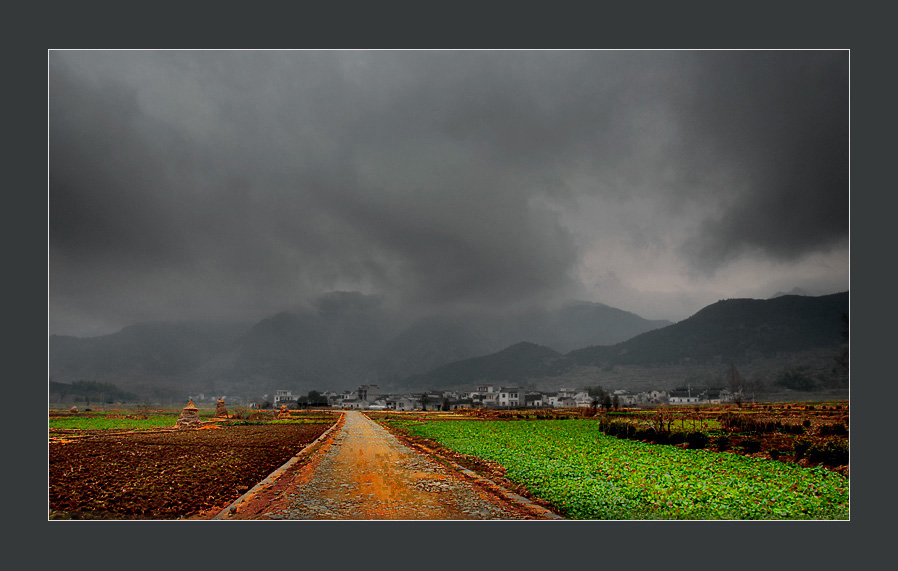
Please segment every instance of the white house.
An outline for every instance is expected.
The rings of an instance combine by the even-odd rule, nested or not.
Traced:
[[[356,393],[359,399],[364,400],[373,401],[378,398],[381,394],[380,389],[378,385],[362,385],[357,389]]]
[[[539,408],[544,406],[543,395],[539,392],[527,392],[524,396],[524,405],[529,408]]]
[[[643,393],[637,394],[632,393],[626,390],[615,390],[612,395],[618,397],[618,403],[622,406],[632,406],[637,404],[642,401],[647,399],[647,396],[643,397]]]
[[[416,406],[416,402],[406,396],[391,396],[386,399],[386,405],[387,409],[399,411],[413,410]]]
[[[593,398],[586,392],[577,392],[573,397],[577,407],[584,408],[592,407]]]
[[[288,402],[292,402],[296,400],[293,396],[291,391],[287,390],[276,390],[273,403],[275,407],[277,407]]]
[[[668,403],[672,405],[689,404],[697,404],[702,400],[698,392],[693,393],[692,389],[677,389],[669,392]]]
[[[475,404],[479,404],[484,407],[490,408],[494,408],[498,406],[498,400],[499,392],[486,392],[484,393],[475,393],[471,397]]]
[[[524,394],[522,389],[518,387],[503,387],[498,391],[499,395],[497,404],[501,407],[519,407],[524,400]]]
[[[719,404],[733,400],[733,394],[728,389],[710,388],[705,392],[704,396],[706,401],[711,404]]]

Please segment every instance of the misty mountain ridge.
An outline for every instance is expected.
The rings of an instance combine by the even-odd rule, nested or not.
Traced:
[[[542,350],[538,353],[535,346],[518,345],[491,355],[454,363],[404,380],[408,385],[438,388],[460,388],[478,383],[519,384],[547,389],[560,385],[610,384],[614,388],[671,388],[685,379],[713,378],[732,363],[753,374],[769,378],[790,368],[806,369],[827,383],[842,385],[847,382],[847,371],[834,371],[834,358],[845,342],[843,316],[849,313],[849,294],[845,292],[823,296],[784,295],[769,300],[743,299],[723,300],[706,307],[687,319],[671,325],[642,333],[620,343],[585,347],[563,355]]]
[[[130,390],[158,385],[192,391],[247,394],[269,393],[277,388],[290,388],[297,391],[350,389],[365,383],[393,384],[400,379],[467,358],[491,354],[516,343],[525,342],[544,346],[550,351],[559,353],[594,343],[613,343],[670,323],[650,320],[600,303],[572,302],[553,310],[544,309],[504,313],[460,313],[431,315],[407,324],[399,314],[383,306],[378,297],[354,292],[333,292],[320,297],[307,308],[277,313],[250,325],[230,325],[153,323],[127,327],[117,333],[91,338],[52,335],[49,340],[49,373],[52,380],[62,382],[86,379],[111,382]]]
[[[161,377],[174,378],[190,373],[208,359],[232,346],[239,338],[245,326],[232,324],[150,322],[125,327],[117,333],[88,338],[58,335],[51,335],[49,339],[50,363],[52,377],[54,364],[62,366],[64,371],[60,378],[79,380],[83,378],[104,378],[118,375],[145,378]]]
[[[522,383],[531,379],[546,376],[552,373],[554,363],[562,358],[562,354],[547,347],[527,342],[520,342],[493,354],[459,361],[442,366],[425,374],[415,376],[403,380],[402,386],[426,390],[432,387],[451,388],[470,388],[479,382],[486,381],[500,382],[506,384]]]
[[[715,360],[723,362],[740,362],[760,356],[774,356],[780,353],[792,353],[842,343],[843,315],[849,312],[848,292],[817,297],[787,295],[768,300],[746,299],[729,299],[719,301],[704,308],[692,316],[671,326],[641,334],[613,346],[589,347],[569,353],[567,357],[575,364],[607,366],[634,364],[671,365]]]
[[[598,302],[568,302],[556,309],[536,309],[505,314],[493,314],[477,312],[433,316],[417,320],[390,343],[383,355],[373,365],[381,379],[396,379],[425,372],[444,364],[467,358],[490,354],[522,341],[544,346],[561,353],[588,345],[617,343],[643,332],[670,325],[668,320],[646,320],[634,314]]]
[[[798,287],[794,287],[793,289],[788,292],[778,291],[767,299],[772,299],[783,296],[788,295],[812,296],[812,294],[803,289]]]

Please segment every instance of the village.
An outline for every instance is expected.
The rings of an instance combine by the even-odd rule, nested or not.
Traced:
[[[555,392],[547,392],[514,387],[506,387],[489,384],[478,385],[475,390],[459,391],[454,390],[396,394],[383,392],[376,384],[360,385],[355,391],[327,392],[310,391],[309,395],[294,395],[291,390],[277,390],[274,395],[264,395],[261,402],[251,402],[248,406],[255,409],[278,408],[284,405],[290,408],[300,408],[308,406],[337,409],[410,411],[415,410],[451,410],[477,408],[500,409],[531,409],[548,408],[553,409],[647,407],[662,405],[684,405],[719,404],[736,400],[738,396],[726,388],[697,388],[686,387],[668,391],[657,390],[638,392],[624,390],[602,391],[583,389],[561,389]],[[200,394],[189,398],[199,402],[207,400],[211,402],[223,397]]]

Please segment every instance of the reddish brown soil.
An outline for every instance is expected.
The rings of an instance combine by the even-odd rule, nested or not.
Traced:
[[[223,423],[198,429],[167,429],[132,431],[88,430],[51,432],[48,450],[50,519],[184,519],[205,517],[224,508],[287,461],[331,426],[325,423],[244,425]]]
[[[346,413],[340,430],[322,441],[311,461],[297,468],[289,468],[275,481],[234,505],[217,519],[305,520],[310,519],[397,520],[556,519],[544,509],[521,502],[512,502],[491,483],[462,474],[448,463],[435,458],[432,450],[414,450],[360,413],[354,411]]]

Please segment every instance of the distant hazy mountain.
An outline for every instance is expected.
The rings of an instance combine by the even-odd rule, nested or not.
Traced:
[[[848,292],[818,297],[787,295],[768,300],[746,299],[732,299],[720,301],[701,310],[689,318],[664,328],[644,333],[624,342],[611,346],[588,347],[569,353],[566,358],[576,365],[677,364],[703,362],[714,359],[726,362],[731,360],[740,361],[761,356],[773,356],[840,344],[843,327],[842,315],[849,313]]]
[[[492,354],[453,363],[401,380],[398,384],[412,387],[451,388],[485,382],[512,384],[528,380],[532,384],[547,388],[552,384],[583,381],[576,371],[591,367],[602,372],[597,378],[594,373],[589,383],[599,383],[603,377],[619,384],[615,388],[625,388],[633,368],[654,369],[652,377],[660,382],[683,376],[683,371],[699,365],[736,363],[740,365],[763,361],[768,371],[795,366],[795,357],[817,350],[829,351],[833,358],[825,359],[831,368],[837,352],[835,348],[844,342],[844,315],[848,315],[848,292],[817,297],[788,295],[769,300],[745,299],[723,300],[707,307],[681,322],[643,333],[619,343],[586,347],[562,355],[545,347],[523,343]]]
[[[467,320],[448,316],[435,316],[418,320],[389,342],[380,355],[373,361],[372,368],[376,373],[381,384],[436,368],[444,364],[495,351],[500,348],[494,339]]]
[[[805,290],[798,287],[796,287],[786,293],[782,292],[783,291],[778,291],[768,299],[771,299],[787,295],[795,295],[808,296],[812,295]]]
[[[542,309],[500,314],[478,314],[441,315],[419,320],[390,342],[383,354],[376,360],[374,367],[381,379],[396,379],[425,372],[450,362],[492,353],[519,342],[526,342],[545,346],[561,353],[589,345],[617,343],[641,333],[671,324],[667,320],[646,320],[635,314],[599,303],[585,302],[573,302],[556,309]]]
[[[189,375],[209,359],[230,349],[244,327],[238,325],[159,323],[148,323],[126,327],[117,333],[98,337],[87,338],[53,335],[49,337],[49,376],[58,381],[97,380],[103,381],[124,379],[143,380],[158,378],[173,379]]]
[[[398,333],[398,325],[391,314],[373,303],[362,303],[364,297],[330,297],[311,311],[291,313],[286,312],[264,319],[255,325],[237,342],[230,377],[237,379],[267,379],[284,388],[294,388],[306,391],[314,389],[323,390],[354,387],[366,382],[374,382],[369,364],[386,348],[388,341]]]
[[[236,326],[156,324],[129,327],[115,334],[92,338],[51,336],[49,340],[49,371],[51,379],[62,382],[86,379],[113,382],[122,387],[152,386],[155,381],[168,387],[260,396],[281,387],[300,391],[333,389],[356,386],[369,378],[368,365],[385,347],[389,339],[398,333],[399,327],[375,297],[354,293],[336,292],[323,297],[312,307],[304,311],[285,312],[266,318],[253,325]]]
[[[311,390],[347,390],[368,382],[389,386],[397,380],[467,358],[486,355],[524,341],[560,353],[588,345],[618,342],[670,323],[666,321],[649,321],[631,313],[597,303],[577,302],[557,308],[498,314],[480,313],[434,315],[408,324],[395,312],[381,306],[379,298],[354,292],[335,292],[322,297],[308,309],[277,313],[254,324],[236,325],[155,323],[128,327],[114,334],[89,339],[52,335],[49,340],[49,372],[51,380],[63,383],[84,380],[114,383],[123,389],[148,393],[164,389],[177,392],[202,391],[222,394],[261,395],[282,387],[302,393]]]
[[[547,347],[525,342],[521,342],[493,354],[464,360],[445,365],[425,374],[406,379],[404,383],[405,387],[422,389],[437,388],[444,389],[471,388],[481,381],[511,385],[548,374],[552,368],[552,364],[563,355]]]

